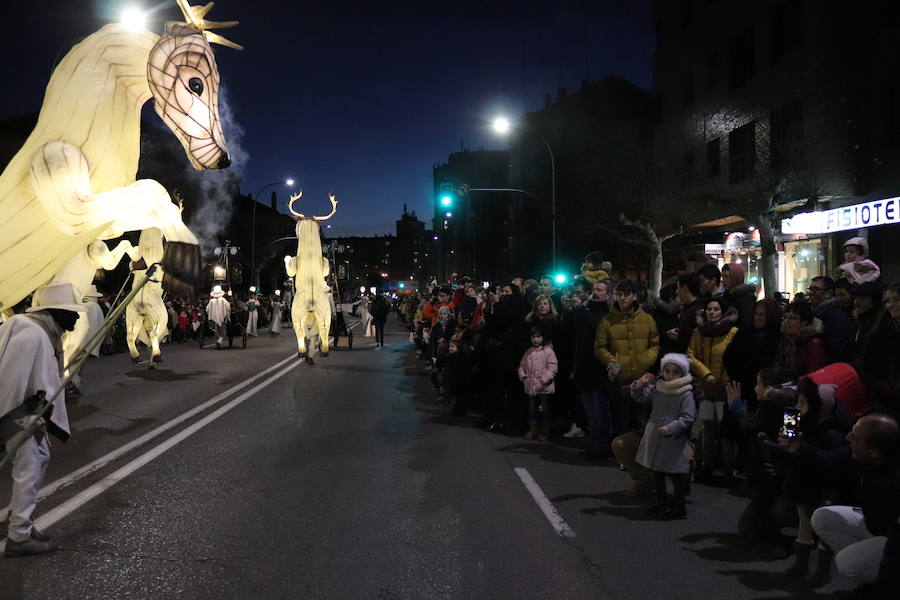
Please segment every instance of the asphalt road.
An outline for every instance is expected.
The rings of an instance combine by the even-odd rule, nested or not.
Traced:
[[[485,433],[472,427],[470,418],[453,418],[435,396],[399,322],[390,317],[385,351],[373,351],[371,340],[357,336],[354,351],[335,351],[310,366],[296,359],[292,333],[250,339],[247,350],[199,350],[195,344],[166,345],[161,369],[150,371],[121,354],[90,361],[79,402],[70,406],[74,437],[67,445],[57,444],[44,484],[65,483],[40,502],[38,524],[63,544],[53,555],[0,560],[0,598],[35,599],[197,598],[331,599],[518,598],[788,598],[803,589],[778,573],[789,564],[737,544],[733,531],[744,500],[719,490],[695,485],[687,521],[661,523],[645,518],[642,506],[622,496],[628,478],[612,463],[585,465],[577,457],[578,443],[550,444]],[[534,480],[536,495],[548,498],[545,514],[524,482]],[[9,498],[8,469],[0,482],[0,502]]]

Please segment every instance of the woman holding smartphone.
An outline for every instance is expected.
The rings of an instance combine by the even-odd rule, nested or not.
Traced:
[[[799,415],[799,437],[803,444],[811,445],[820,450],[831,450],[846,444],[845,438],[851,427],[852,423],[849,413],[842,403],[835,397],[836,386],[832,384],[817,385],[811,378],[803,378],[798,382],[796,411]],[[822,582],[830,569],[830,555],[827,565],[818,565],[810,574],[809,569],[809,557],[815,546],[810,518],[815,509],[824,504],[827,497],[840,494],[841,490],[827,490],[813,474],[814,470],[794,461],[787,476],[785,491],[797,504],[799,531],[794,543],[796,562],[786,573],[793,576],[807,576],[807,581],[812,587]],[[794,416],[786,412],[786,421],[791,421]],[[784,426],[780,438],[787,438]]]

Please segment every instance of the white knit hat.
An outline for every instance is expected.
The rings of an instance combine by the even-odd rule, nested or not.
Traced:
[[[853,237],[846,241],[843,245],[845,247],[849,245],[856,245],[861,247],[863,251],[863,256],[868,256],[869,251],[868,242],[867,240],[861,237]]]
[[[660,369],[664,368],[666,364],[673,364],[681,370],[683,376],[689,375],[690,371],[690,361],[686,355],[679,353],[667,353],[661,358]]]

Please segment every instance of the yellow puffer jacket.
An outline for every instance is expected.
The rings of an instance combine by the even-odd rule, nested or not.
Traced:
[[[604,366],[613,361],[621,363],[621,369],[616,379],[617,383],[628,384],[640,377],[652,367],[657,357],[659,349],[659,336],[654,319],[648,314],[637,308],[634,313],[624,314],[617,306],[613,306],[610,312],[598,325],[594,346],[594,354]]]
[[[711,373],[718,381],[724,383],[731,380],[723,364],[723,354],[739,330],[735,327],[731,327],[724,334],[717,336],[702,335],[701,329],[703,325],[699,324],[703,318],[702,310],[698,315],[698,326],[692,333],[687,351],[687,355],[691,362],[691,373],[702,379]],[[723,317],[723,322],[733,323],[737,320],[737,312],[732,308]]]

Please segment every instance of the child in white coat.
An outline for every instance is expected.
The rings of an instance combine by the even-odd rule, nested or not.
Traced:
[[[636,461],[643,466],[652,470],[658,501],[647,511],[665,520],[686,519],[685,499],[689,481],[689,464],[688,443],[695,418],[696,407],[693,395],[689,358],[683,354],[669,352],[661,360],[661,377],[658,381],[652,374],[646,374],[632,384],[631,395],[637,402],[652,402],[652,410],[637,452]],[[666,477],[672,481],[674,494],[670,502],[666,490]]]

